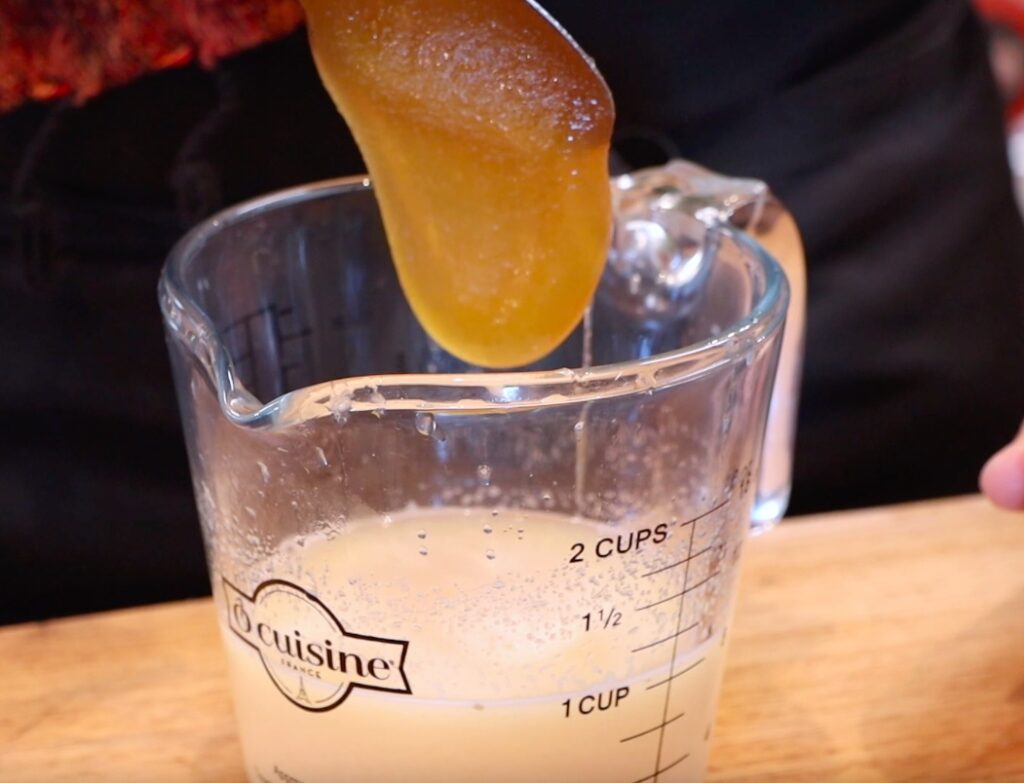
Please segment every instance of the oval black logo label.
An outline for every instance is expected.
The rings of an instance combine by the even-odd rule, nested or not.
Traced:
[[[412,694],[404,669],[408,642],[348,632],[331,611],[314,595],[287,581],[271,580],[263,582],[250,597],[223,578],[230,629],[258,653],[269,676],[279,691],[295,705],[305,710],[320,712],[332,709],[343,703],[354,688],[362,688],[405,694]]]

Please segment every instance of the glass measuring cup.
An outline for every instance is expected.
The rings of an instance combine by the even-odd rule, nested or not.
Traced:
[[[477,373],[441,350],[424,334],[400,294],[369,182],[344,180],[295,189],[244,204],[197,227],[174,250],[161,281],[160,292],[249,781],[696,781],[703,777],[741,546],[749,524],[789,290],[775,262],[740,231],[721,223],[701,232],[698,250],[710,263],[699,307],[679,327],[671,351],[605,365],[606,357],[647,351],[623,338],[622,315],[601,307],[545,362],[517,372]]]

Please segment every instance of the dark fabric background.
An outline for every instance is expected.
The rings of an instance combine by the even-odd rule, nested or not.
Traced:
[[[754,3],[738,0],[596,4],[582,0],[552,0],[545,5],[596,59],[615,93],[619,112],[617,149],[631,163],[642,166],[681,154],[724,172],[765,178],[798,217],[808,249],[810,308],[793,511],[810,511],[972,491],[983,458],[1011,435],[1024,412],[1024,230],[1011,194],[997,98],[987,67],[982,31],[963,5],[953,0]],[[0,117],[0,584],[8,597],[0,605],[0,623],[196,595],[209,590],[155,296],[158,271],[169,246],[188,226],[222,206],[282,186],[362,170],[358,153],[317,80],[302,33],[225,61],[212,73],[193,68],[162,73],[101,96],[80,108],[37,104]]]

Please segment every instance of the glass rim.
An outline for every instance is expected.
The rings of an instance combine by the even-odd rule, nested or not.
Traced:
[[[240,384],[232,359],[209,318],[187,293],[182,281],[182,269],[214,234],[243,220],[313,199],[330,198],[373,188],[369,177],[359,175],[318,181],[264,194],[220,211],[191,228],[172,248],[161,272],[157,291],[166,331],[204,365],[225,414],[236,423],[248,426],[265,426],[298,417],[304,420],[337,413],[335,401],[341,393],[348,411],[410,410],[455,413],[497,412],[582,402],[653,390],[692,379],[737,360],[781,330],[788,305],[789,285],[779,264],[760,244],[741,230],[724,221],[709,227],[726,237],[754,259],[764,273],[764,291],[744,315],[714,336],[645,358],[581,368],[534,371],[524,370],[453,373],[377,374],[336,379],[293,390],[265,402],[254,397]],[[427,392],[426,399],[415,390]]]

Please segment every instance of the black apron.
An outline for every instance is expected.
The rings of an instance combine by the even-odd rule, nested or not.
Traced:
[[[792,0],[771,4],[737,0],[617,3],[613,12],[585,0],[552,0],[545,5],[595,58],[613,88],[618,108],[617,151],[635,166],[679,155],[728,173],[764,178],[794,212],[808,247],[810,306],[792,511],[820,510],[972,491],[982,459],[1013,434],[1024,407],[1024,232],[1011,190],[996,92],[988,70],[983,32],[964,4],[950,0],[926,2]],[[203,594],[209,589],[155,295],[158,272],[169,246],[188,226],[220,207],[275,188],[363,169],[357,152],[319,83],[302,32],[226,61],[210,74],[193,68],[160,73],[101,96],[80,108],[36,104],[0,117],[0,565],[0,582],[9,588],[0,623]]]

